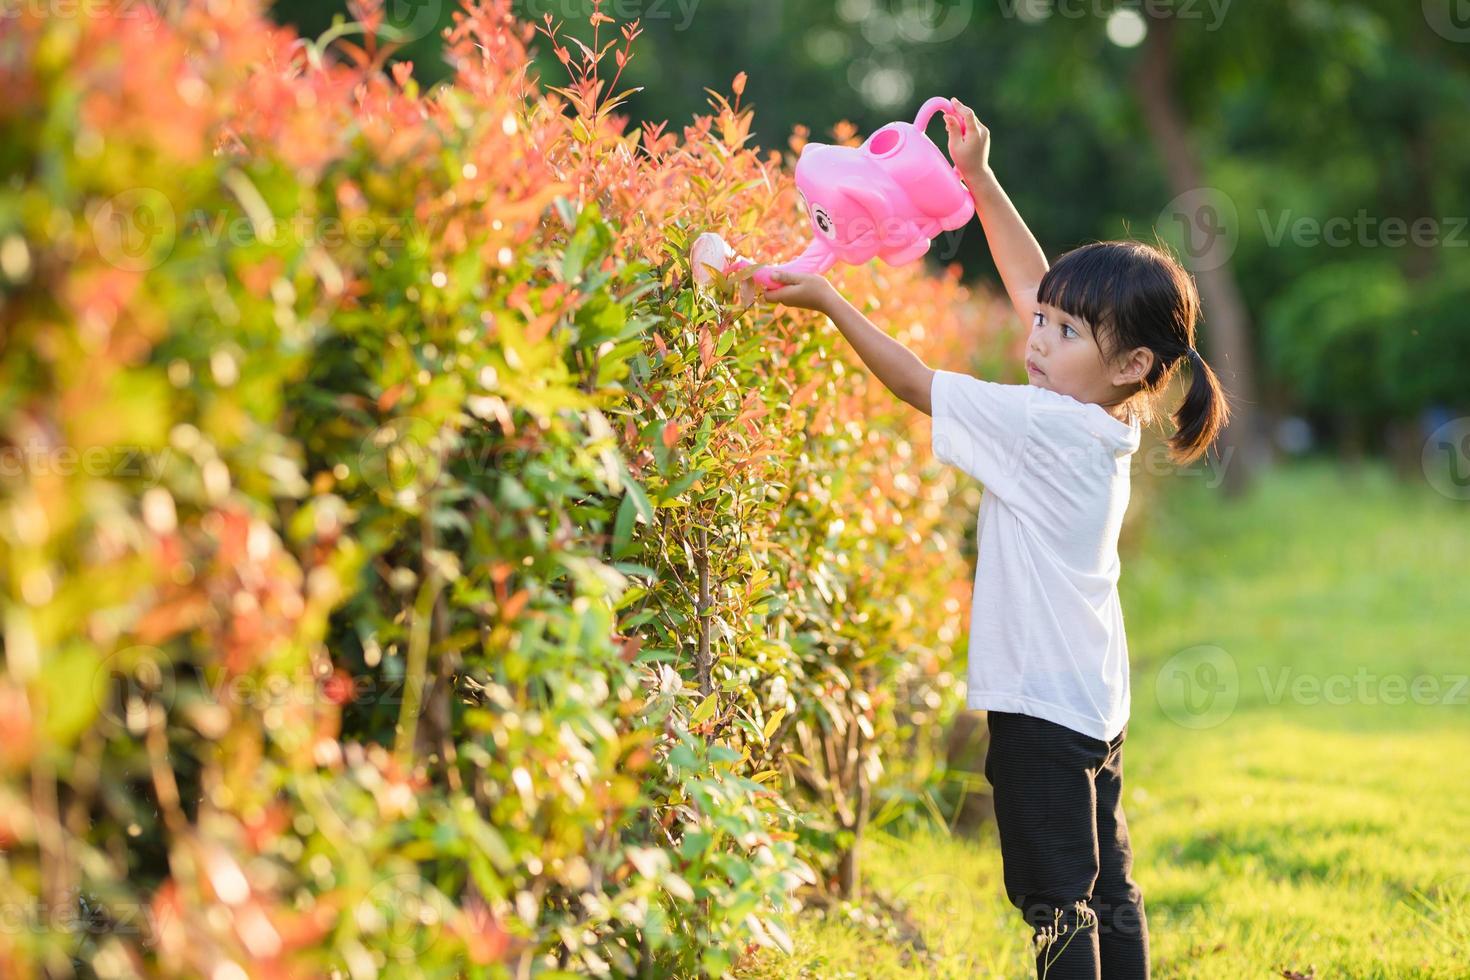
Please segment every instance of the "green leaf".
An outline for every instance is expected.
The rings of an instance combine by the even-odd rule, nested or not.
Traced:
[[[774,732],[787,712],[785,708],[780,708],[771,714],[766,723],[763,732],[764,738],[768,740]]]
[[[695,469],[686,473],[660,490],[658,496],[661,503],[668,499],[677,497],[690,487],[704,475],[704,469]]]
[[[114,674],[99,670],[99,663],[92,649],[85,644],[77,643],[47,657],[37,682],[46,706],[43,726],[46,740],[54,745],[67,746],[92,722],[105,698],[111,693],[107,688],[112,682]],[[152,661],[150,676],[162,678],[160,694],[166,699],[172,695],[172,665],[160,655],[137,658]],[[137,664],[121,659],[108,665],[122,676],[132,677]],[[139,687],[138,682],[128,682],[127,687],[131,692]],[[135,648],[151,652],[152,648]]]
[[[589,252],[595,240],[596,233],[592,225],[583,223],[573,234],[563,254],[562,273],[564,281],[573,282],[580,277]]]
[[[574,201],[559,195],[554,202],[554,207],[566,226],[571,227],[577,223],[577,211]]]
[[[626,552],[631,542],[631,535],[636,513],[636,503],[632,494],[628,493],[624,497],[619,506],[614,525],[612,552],[613,557],[620,556]]]
[[[679,772],[697,772],[703,768],[702,764],[690,749],[685,745],[681,743],[672,748],[669,755],[669,763],[675,768],[676,780],[680,779]]]
[[[701,724],[712,718],[718,706],[718,692],[708,694],[691,715],[691,725],[697,725]]]
[[[625,483],[629,498],[633,499],[638,512],[648,524],[652,525],[655,519],[653,508],[641,484],[633,477],[631,473],[625,470],[623,474],[623,479]]]
[[[736,332],[734,328],[725,330],[716,343],[715,350],[716,357],[722,357],[727,354],[736,338]]]
[[[676,898],[689,902],[693,902],[695,897],[692,887],[678,875],[671,872],[660,876],[659,880],[667,891]]]

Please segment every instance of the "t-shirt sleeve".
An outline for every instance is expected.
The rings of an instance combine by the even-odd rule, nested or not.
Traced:
[[[1031,401],[1036,389],[1027,385],[1010,385],[987,381],[960,373],[940,370],[934,372],[931,389],[931,437],[933,452],[941,461],[959,468],[974,477],[1003,500],[1017,492],[1022,475]]]

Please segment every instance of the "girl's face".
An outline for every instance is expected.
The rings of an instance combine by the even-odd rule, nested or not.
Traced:
[[[1116,368],[1105,363],[1091,324],[1052,305],[1037,301],[1027,348],[1026,367],[1030,384],[1070,396],[1079,401],[1099,404],[1109,408],[1120,403],[1129,392],[1119,384],[1127,383],[1129,371]]]

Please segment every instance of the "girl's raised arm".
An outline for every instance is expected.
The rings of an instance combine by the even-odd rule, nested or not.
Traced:
[[[1034,313],[1037,288],[1049,265],[1046,256],[989,167],[988,158],[990,135],[971,109],[956,98],[953,103],[963,122],[963,136],[960,122],[947,112],[944,117],[949,135],[950,156],[970,191],[990,248],[1010,300],[1024,324],[1029,324]]]

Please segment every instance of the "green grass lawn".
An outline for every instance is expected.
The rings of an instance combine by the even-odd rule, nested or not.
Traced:
[[[1231,505],[1197,481],[1180,478],[1148,499],[1147,529],[1125,555],[1121,586],[1132,661],[1133,714],[1125,747],[1125,803],[1149,920],[1155,977],[1281,977],[1283,969],[1318,978],[1470,978],[1470,661],[1470,505],[1440,497],[1423,482],[1397,484],[1378,466],[1351,475],[1321,461],[1267,474],[1246,501]],[[977,843],[936,833],[909,840],[875,833],[864,846],[865,884],[877,898],[790,921],[794,957],[765,951],[748,977],[1031,977],[1027,929],[1003,895],[1000,858],[992,824]],[[921,934],[923,951],[902,941],[880,899],[902,908]]]

